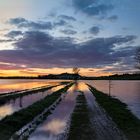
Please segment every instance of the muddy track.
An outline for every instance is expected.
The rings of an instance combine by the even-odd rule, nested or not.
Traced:
[[[92,95],[90,91],[88,92],[87,93],[87,97],[89,101],[89,105],[90,115],[91,122],[96,132],[96,140],[126,140],[125,136],[124,135],[117,127],[117,126],[106,113],[104,109],[100,107],[96,101],[94,96]]]

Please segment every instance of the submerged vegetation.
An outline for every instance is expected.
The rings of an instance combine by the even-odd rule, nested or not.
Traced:
[[[89,112],[87,104],[86,99],[83,93],[81,93],[81,94],[77,96],[76,101],[76,105],[74,110],[71,116],[70,129],[68,135],[68,139],[66,140],[93,140],[95,136],[95,134],[90,122],[89,116]]]
[[[121,101],[106,94],[100,91],[99,91],[93,87],[89,85],[88,85],[90,90],[94,95],[95,96],[97,101],[106,111],[113,120],[124,133],[129,140],[140,140],[140,121],[137,117],[133,115],[129,109],[128,109],[126,104],[121,102]]]
[[[50,95],[49,95],[43,99],[39,101],[38,101],[26,108],[14,113],[14,114],[11,115],[6,117],[0,121],[0,138],[2,138],[2,140],[9,140],[9,139],[13,134],[14,133],[20,129],[25,125],[32,121],[34,118],[35,117],[40,114],[47,108],[51,105],[60,97],[62,93],[66,92],[72,85],[72,83],[59,90],[55,92],[54,92]],[[48,115],[47,113],[46,115]]]

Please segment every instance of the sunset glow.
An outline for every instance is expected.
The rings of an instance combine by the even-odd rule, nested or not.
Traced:
[[[137,72],[135,58],[135,53],[140,43],[140,31],[139,29],[140,19],[139,15],[140,9],[139,10],[140,1],[136,0],[133,2],[130,0],[119,1],[111,0],[98,0],[100,1],[92,0],[57,0],[12,0],[12,4],[10,0],[0,0],[0,24],[1,22],[0,31],[0,76],[34,76],[50,74],[58,74],[66,72],[71,73],[73,67],[80,67],[80,74],[86,76],[96,76],[127,73],[133,73]]]

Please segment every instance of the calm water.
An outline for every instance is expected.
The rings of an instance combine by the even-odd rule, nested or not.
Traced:
[[[27,89],[31,89],[32,88],[44,86],[49,85],[55,85],[61,82],[63,80],[33,80],[27,79],[29,80],[21,79],[22,80],[18,79],[20,80],[14,79],[8,79],[10,80],[4,79],[0,79],[0,93],[3,93],[15,91]]]
[[[66,96],[56,108],[50,116],[42,124],[38,126],[36,130],[30,135],[29,140],[56,140],[62,136],[64,134],[72,112],[74,108],[76,95],[77,96],[79,93],[75,91],[79,90],[84,91],[85,94],[88,100],[88,104],[92,106],[92,102],[91,98],[92,94],[90,94],[89,90],[85,84],[86,83],[87,83],[95,87],[99,90],[104,92],[108,95],[109,87],[109,82],[106,80],[89,80],[85,81],[78,81],[78,83],[70,88],[67,93]],[[111,84],[112,86],[111,91],[111,95],[114,96],[127,104],[131,111],[140,119],[140,81],[112,81]],[[26,107],[43,98],[48,94],[49,94],[63,87],[64,86],[60,86],[55,88],[54,88],[45,92],[40,92],[36,94],[28,95],[21,98],[17,98],[16,100],[12,100],[4,105],[0,107],[0,118],[4,118],[7,115]],[[22,90],[20,88],[21,86],[23,90],[24,89],[30,88],[46,85],[54,85],[59,83],[57,82],[62,82],[62,79],[61,81],[55,80],[7,80],[1,80],[0,85],[5,86],[2,91]],[[13,89],[12,85],[16,85]],[[26,86],[23,88],[22,85]],[[8,87],[8,89],[5,88]]]
[[[38,127],[30,136],[28,139],[31,140],[55,140],[62,139],[66,129],[67,125],[67,123],[74,108],[76,96],[78,95],[78,92],[75,91],[75,86],[74,86],[70,88],[66,94],[66,96],[56,108],[53,112],[47,119],[46,121],[45,121],[40,125]]]
[[[0,120],[6,116],[9,115],[13,114],[13,113],[29,106],[30,105],[31,105],[37,101],[41,100],[42,99],[53,92],[59,90],[59,89],[64,87],[63,84],[62,86],[58,86],[48,90],[44,92],[39,92],[35,94],[32,94],[28,95],[18,98],[17,97],[14,101],[13,99],[3,105],[0,106]]]
[[[128,80],[122,81],[116,81],[116,80],[111,82],[112,86],[111,91],[111,95],[116,97],[120,99],[122,101],[126,103],[131,110],[136,116],[140,118],[140,81],[126,81]],[[46,85],[55,85],[61,82],[65,80],[28,80],[24,79],[20,80],[13,79],[15,80],[9,79],[11,80],[3,79],[1,80],[0,81],[0,93],[3,93],[13,91],[21,90],[25,89],[29,89]],[[96,87],[97,89],[102,91],[108,94],[109,82],[106,80],[89,80],[85,81],[82,81]],[[30,99],[32,98],[36,98],[36,99],[40,98],[40,96],[41,95],[31,95],[32,97],[30,98],[30,96],[23,98],[28,98],[25,100],[30,100],[26,102],[30,102],[31,101]],[[8,108],[6,104],[5,109],[0,110],[0,112],[6,112],[3,110],[9,110],[8,112],[12,111],[11,106],[9,107]],[[18,104],[24,103],[23,99],[18,99],[15,106]]]
[[[122,101],[127,104],[129,108],[133,113],[134,114],[139,118],[140,118],[140,81],[135,81],[131,80],[133,81],[125,80],[126,81],[119,80],[115,80],[113,81],[112,79],[111,84],[111,95],[114,96]],[[109,92],[109,84],[108,80],[97,80],[93,81],[85,81],[89,84],[93,86],[97,89],[106,93],[107,95]]]

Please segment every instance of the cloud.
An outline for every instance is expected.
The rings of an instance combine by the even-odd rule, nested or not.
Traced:
[[[113,15],[113,16],[108,17],[108,20],[114,22],[112,21],[116,21],[118,18],[118,16],[117,15]]]
[[[53,25],[56,26],[64,26],[68,24],[65,20],[60,20],[56,22],[55,21]]]
[[[12,18],[7,22],[14,25],[16,25],[20,24],[24,22],[29,22],[25,19],[20,17],[16,18]]]
[[[14,41],[15,40],[9,39],[0,39],[0,43],[5,43]]]
[[[77,33],[76,31],[68,29],[64,29],[66,30],[61,30],[59,31],[67,35],[73,35]]]
[[[122,61],[127,64],[132,61],[127,62],[125,61],[131,59],[134,54],[133,51],[135,47],[131,46],[127,47],[127,44],[132,41],[137,37],[130,35],[132,36],[117,36],[106,38],[99,38],[91,39],[87,41],[80,43],[76,43],[73,38],[66,37],[62,38],[59,38],[53,37],[46,33],[39,31],[29,31],[24,33],[23,38],[19,40],[16,43],[12,44],[14,45],[16,49],[14,50],[1,50],[0,53],[0,61],[2,62],[19,64],[34,68],[35,67],[41,68],[60,67],[66,68],[67,67],[75,67],[73,66],[82,67],[96,67],[100,66],[111,65],[117,62],[121,62]],[[118,49],[120,50],[115,49],[117,44],[117,46],[121,45],[125,46],[125,49]]]
[[[96,26],[94,26],[90,28],[89,31],[90,33],[96,35],[100,32],[100,28]]]
[[[12,69],[16,70],[25,68],[25,66],[19,64],[19,65],[12,63],[4,63],[0,62],[0,66],[1,70],[12,70]]]
[[[38,22],[30,21],[23,18],[19,18],[21,17],[17,18],[11,18],[8,22],[9,24],[14,25],[15,25],[19,28],[28,28],[38,30],[47,30],[52,29],[52,23],[50,22],[46,22],[42,21]]]
[[[108,12],[114,8],[114,6],[108,2],[108,4],[106,3],[102,3],[102,1],[100,0],[72,0],[73,4],[74,7],[78,10],[90,16],[105,16]]]
[[[65,20],[72,21],[76,21],[76,19],[74,17],[65,15],[61,15],[57,17],[61,18]]]
[[[6,36],[12,38],[22,35],[24,34],[20,31],[10,31],[9,33],[4,36]]]

